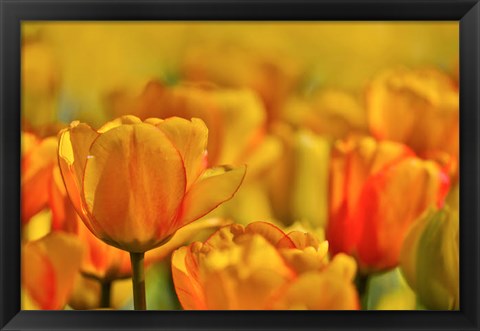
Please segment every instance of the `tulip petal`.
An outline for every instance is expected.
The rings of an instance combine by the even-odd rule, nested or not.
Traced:
[[[428,207],[437,205],[439,198],[439,193],[444,185],[442,172],[437,165],[430,161],[425,161],[415,158],[408,158],[394,166],[372,177],[366,182],[359,201],[356,214],[355,222],[361,226],[359,232],[358,256],[362,262],[374,268],[387,268],[395,266],[398,262],[402,242],[410,226]]]
[[[193,309],[206,309],[206,305],[203,291],[196,278],[191,275],[186,265],[186,257],[191,247],[182,247],[175,251],[172,256],[172,275],[175,286],[175,289],[179,300],[183,308],[188,310]]]
[[[191,121],[178,117],[172,117],[158,123],[156,126],[165,133],[167,137],[171,140],[180,153],[185,164],[187,180],[187,191],[206,167],[205,159],[208,136],[208,130],[204,122],[200,119],[194,117]]]
[[[288,267],[279,251],[269,242],[259,234],[251,234],[238,232],[230,246],[228,237],[226,237],[228,243],[217,241],[220,246],[214,247],[210,245],[210,250],[202,251],[199,255],[200,275],[209,275],[202,279],[206,302],[209,309],[262,309],[271,295],[275,292],[278,287],[295,277],[294,271]]]
[[[458,128],[459,116],[458,87],[448,75],[434,69],[409,70],[405,68],[398,68],[383,73],[373,80],[366,92],[366,104],[371,132],[379,139],[389,139],[402,142],[408,145],[419,153],[423,153],[430,150],[442,150],[456,156],[458,150]]]
[[[246,226],[245,231],[247,233],[255,234],[259,234],[263,237],[274,246],[278,247],[281,242],[281,248],[295,248],[294,244],[291,240],[281,229],[270,223],[266,222],[254,222]]]
[[[52,178],[52,170],[56,162],[57,146],[56,138],[51,137],[45,139],[39,144],[29,148],[29,153],[25,152],[26,154],[22,159],[22,181],[21,185],[22,197],[22,222],[26,222],[45,207],[48,201],[48,188]],[[28,136],[22,135],[22,144],[24,137]]]
[[[357,271],[357,265],[355,260],[350,256],[342,253],[338,253],[340,254],[335,255],[332,260],[329,264],[327,268],[330,272],[336,273],[339,277],[343,277],[347,281],[353,281]]]
[[[207,305],[210,310],[264,310],[270,298],[280,286],[284,284],[286,280],[284,276],[272,269],[259,269],[245,277],[238,277],[235,272],[227,269],[223,269],[211,273],[204,283],[204,287],[206,295],[206,301]]]
[[[82,252],[82,247],[79,241],[74,235],[58,232],[53,232],[39,240],[27,243],[22,250],[22,281],[31,298],[43,309],[61,309],[66,303],[73,288],[75,276],[78,272],[80,267]]]
[[[138,117],[131,115],[126,115],[117,118],[111,121],[106,123],[96,131],[98,131],[98,133],[104,133],[108,131],[121,125],[130,124],[138,124],[142,122]]]
[[[56,290],[55,283],[56,277],[54,268],[47,255],[30,242],[22,248],[22,286],[35,305],[41,309],[55,309],[61,307],[55,307],[54,299],[56,295]]]
[[[342,277],[338,277],[335,272],[326,272],[322,273],[316,272],[311,272],[302,275],[291,286],[286,289],[284,293],[273,305],[273,309],[316,310],[355,310],[359,309],[359,301],[355,288],[351,282],[345,281]],[[315,289],[313,293],[311,289]]]
[[[371,138],[363,138],[359,140],[348,140],[338,142],[332,152],[329,205],[330,209],[330,218],[327,229],[327,238],[333,253],[341,252],[352,253],[357,243],[361,224],[357,220],[357,213],[356,209],[366,181],[377,174],[381,173],[403,160],[414,155],[412,151],[404,145],[388,141],[378,142]]]
[[[92,226],[82,206],[82,199],[81,197],[83,177],[89,149],[94,140],[98,137],[98,133],[85,124],[80,124],[74,121],[68,129],[63,130],[60,134],[58,149],[58,160],[61,173],[68,195],[77,213],[82,219],[89,229],[93,231]]]
[[[298,231],[293,231],[289,233],[288,234],[288,238],[294,243],[294,247],[302,250],[308,247],[313,247],[316,249],[320,244],[317,238],[316,238],[310,233],[306,233]],[[281,247],[284,248],[286,247]]]
[[[177,222],[181,226],[189,223],[207,214],[222,203],[232,198],[240,186],[245,176],[246,170],[246,165],[231,169],[226,167],[220,167],[209,169],[203,173],[199,179],[191,188],[187,193],[184,199],[182,207],[182,211],[179,215]]]
[[[410,286],[414,289],[417,287],[416,280],[416,252],[418,251],[418,247],[421,235],[428,224],[428,219],[427,215],[433,211],[432,209],[429,209],[412,225],[406,235],[402,245],[401,255],[399,260],[401,268],[403,275]]]
[[[78,224],[78,236],[84,245],[85,249],[84,258],[82,262],[82,273],[87,274],[100,279],[114,280],[120,278],[131,276],[131,269],[130,258],[128,252],[106,244],[98,238],[82,224]]]
[[[21,136],[21,154],[22,158],[26,155],[27,155],[33,150],[35,146],[37,146],[39,142],[37,137],[33,134],[28,132],[22,131]]]
[[[99,136],[91,146],[89,158],[85,167],[84,188],[85,202],[91,217],[102,226],[104,232],[100,234],[101,239],[114,246],[129,251],[143,252],[157,246],[176,230],[171,224],[184,195],[186,182],[184,166],[179,153],[166,136],[156,127],[144,123],[132,125],[124,125],[114,128]]]
[[[431,211],[430,214],[423,214],[426,224],[422,231],[418,239],[415,255],[415,267],[414,276],[417,280],[413,284],[419,299],[427,308],[439,310],[449,309],[450,310],[459,308],[459,255],[458,236],[459,230],[458,213],[447,208],[439,211]]]
[[[164,259],[173,251],[184,244],[189,241],[204,230],[213,230],[219,227],[224,226],[228,224],[228,220],[221,218],[207,218],[189,224],[183,227],[176,231],[172,238],[168,240],[165,244],[146,253],[145,258],[145,264],[153,263]]]

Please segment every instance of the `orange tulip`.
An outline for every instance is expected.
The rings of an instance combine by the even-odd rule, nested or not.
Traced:
[[[180,228],[205,215],[222,203],[232,197],[242,182],[246,170],[244,166],[236,168],[226,167],[206,169],[205,154],[208,132],[204,122],[196,118],[191,121],[179,118],[170,118],[166,120],[150,119],[143,122],[135,116],[124,116],[106,124],[97,131],[85,124],[74,122],[60,134],[59,149],[59,163],[66,189],[76,211],[93,234],[108,244],[133,253],[141,253],[162,245]]]
[[[397,265],[401,246],[406,233],[421,213],[432,205],[442,205],[449,187],[449,177],[432,161],[425,161],[417,158],[409,148],[399,143],[385,141],[377,142],[371,138],[364,138],[357,140],[341,141],[336,144],[332,153],[331,165],[329,222],[327,227],[326,235],[333,253],[344,252],[356,256],[363,271],[370,271],[388,269]]]
[[[53,171],[57,161],[57,139],[54,137],[45,138],[43,140],[30,133],[22,132],[22,141],[21,192],[22,198],[21,202],[22,212],[22,224],[29,222],[30,218],[45,208],[46,208],[49,200],[49,188],[52,181]]]
[[[172,259],[172,271],[176,292],[184,309],[323,309],[359,309],[358,296],[352,282],[356,269],[355,261],[346,255],[338,254],[330,263],[327,255],[328,243],[318,241],[309,233],[293,232],[287,234],[271,224],[263,222],[254,222],[245,227],[237,224],[223,227],[211,236],[205,243],[195,242],[174,252]]]
[[[436,159],[443,159],[448,158],[447,165],[454,174],[457,170],[459,146],[459,90],[458,85],[452,78],[441,72],[433,69],[411,70],[401,68],[382,73],[371,82],[366,94],[366,102],[371,132],[376,138],[393,140],[407,144],[421,156]]]
[[[75,277],[79,270],[82,254],[82,248],[80,243],[76,237],[70,234],[59,232],[54,232],[38,240],[26,243],[22,248],[22,309],[62,309],[67,302],[72,291]]]

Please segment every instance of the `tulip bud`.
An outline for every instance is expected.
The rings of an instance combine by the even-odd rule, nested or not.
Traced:
[[[401,253],[400,263],[401,269],[408,283],[416,292],[419,300],[429,309],[448,310],[459,309],[459,218],[458,212],[446,207],[440,210],[431,209],[424,213],[407,234]]]

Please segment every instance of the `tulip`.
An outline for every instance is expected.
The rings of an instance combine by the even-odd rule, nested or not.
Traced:
[[[364,273],[392,268],[398,264],[400,251],[405,235],[409,228],[422,213],[431,206],[442,206],[449,187],[449,178],[435,162],[418,159],[409,148],[401,144],[387,141],[377,142],[370,137],[355,140],[341,141],[336,144],[331,155],[329,218],[326,233],[332,253],[344,252],[356,257]]]
[[[153,117],[166,118],[172,116],[177,116],[188,119],[192,117],[202,118],[209,130],[209,139],[207,147],[209,166],[215,166],[225,164],[247,164],[249,170],[243,184],[234,198],[215,211],[215,216],[230,218],[237,222],[246,223],[253,219],[271,219],[272,216],[263,178],[270,172],[278,162],[282,151],[282,146],[280,140],[268,132],[266,111],[260,99],[252,90],[244,88],[220,88],[203,84],[182,83],[169,88],[158,81],[150,81],[139,96],[132,96],[125,93],[118,93],[110,98],[110,110],[115,114],[123,114],[130,112],[142,119]]]
[[[424,213],[410,230],[406,236],[402,249],[400,263],[401,269],[408,283],[415,291],[419,300],[427,309],[446,310],[459,309],[459,213],[447,206],[440,210],[430,209]]]
[[[51,211],[48,224],[49,228],[46,232],[55,231],[62,231],[74,234],[81,242],[84,252],[81,266],[74,292],[71,296],[69,303],[72,307],[83,309],[102,307],[110,307],[110,290],[112,286],[117,284],[119,280],[132,277],[132,273],[128,252],[106,244],[93,235],[80,220],[69,199],[57,164],[51,177],[51,183],[47,183],[49,190],[47,206]],[[224,219],[208,218],[190,224],[178,230],[168,242],[160,247],[149,251],[145,258],[145,267],[164,259],[175,249],[191,239],[200,232],[210,229],[215,229],[222,225],[228,224]]]
[[[136,307],[145,306],[136,300],[145,300],[141,298],[144,252],[165,244],[177,230],[203,216],[234,195],[245,175],[246,167],[230,167],[206,168],[205,153],[208,131],[203,121],[197,119],[187,120],[175,117],[164,120],[152,118],[143,122],[135,116],[126,116],[107,123],[97,131],[84,124],[73,122],[70,127],[61,132],[59,143],[59,163],[66,190],[76,211],[86,226],[94,235],[108,244],[130,252],[133,274],[134,290]]]
[[[370,130],[376,138],[393,140],[407,144],[422,157],[437,158],[446,158],[441,153],[445,153],[451,158],[449,166],[454,174],[457,170],[459,143],[459,91],[458,86],[452,78],[437,70],[432,69],[412,70],[399,68],[382,73],[373,80],[367,90],[366,99]]]
[[[79,270],[82,256],[82,246],[75,236],[66,233],[56,232],[47,235],[38,240],[26,243],[22,248],[22,303],[23,309],[42,309],[55,310],[62,309],[66,304],[73,289],[75,277]]]
[[[342,139],[353,133],[365,133],[368,131],[367,124],[366,112],[357,99],[352,95],[344,91],[337,89],[329,88],[327,89],[322,89],[306,96],[301,96],[292,97],[285,106],[283,112],[283,116],[285,120],[294,125],[300,127],[307,128],[329,140]]]
[[[320,242],[309,233],[293,232],[286,234],[281,230],[269,223],[261,222],[254,222],[245,227],[235,224],[221,228],[204,243],[196,242],[175,251],[172,257],[172,274],[177,295],[184,309],[250,309],[358,309],[358,297],[352,282],[356,269],[354,259],[340,253],[330,262],[327,255],[328,249],[328,242]]]
[[[145,87],[142,93],[135,97],[120,93],[110,97],[110,111],[116,115],[132,113],[142,119],[153,117],[165,118],[176,116],[188,119],[194,117],[202,119],[206,124],[209,130],[208,157],[209,164],[213,165],[247,163],[249,167],[249,177],[253,177],[257,173],[264,171],[280,156],[280,143],[266,133],[266,113],[260,99],[250,89],[221,89],[198,84],[182,84],[172,87],[167,87],[157,81],[150,81]]]
[[[240,88],[247,87],[255,91],[261,98],[267,112],[267,122],[272,123],[279,119],[280,110],[288,95],[292,93],[300,80],[301,70],[300,65],[286,54],[279,56],[278,51],[264,52],[230,42],[224,44],[220,43],[211,45],[202,44],[198,47],[191,47],[187,52],[180,69],[184,80],[198,82],[212,82],[222,87],[229,87]]]
[[[328,194],[328,166],[330,150],[330,145],[326,139],[311,132],[303,129],[295,131],[286,126],[278,125],[274,131],[283,143],[283,155],[282,162],[278,162],[269,175],[269,196],[274,216],[282,223],[288,225],[298,220],[308,223],[313,228],[323,228],[326,222],[328,210],[327,198]]]
[[[52,137],[41,139],[30,133],[22,132],[22,145],[21,172],[22,176],[21,181],[21,190],[22,198],[21,202],[22,216],[22,224],[25,224],[36,214],[47,207],[49,199],[49,189],[53,174],[53,170],[57,161],[57,139]]]

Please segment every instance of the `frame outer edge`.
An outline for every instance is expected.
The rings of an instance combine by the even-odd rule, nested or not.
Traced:
[[[480,307],[479,303],[480,275],[480,265],[478,260],[480,256],[480,242],[479,210],[480,198],[479,193],[480,185],[480,96],[480,4],[478,1],[475,6],[468,11],[460,21],[460,139],[461,143],[460,148],[460,173],[468,174],[470,178],[460,175],[460,276],[460,308],[474,328],[478,330],[479,326]],[[466,232],[465,221],[471,222],[470,227],[471,232]],[[467,293],[474,294],[473,300],[466,301]],[[461,282],[473,285],[473,288],[467,288]],[[467,191],[468,195],[462,197],[462,192]],[[467,212],[473,211],[473,214],[467,214]],[[476,151],[472,156],[471,151]]]

